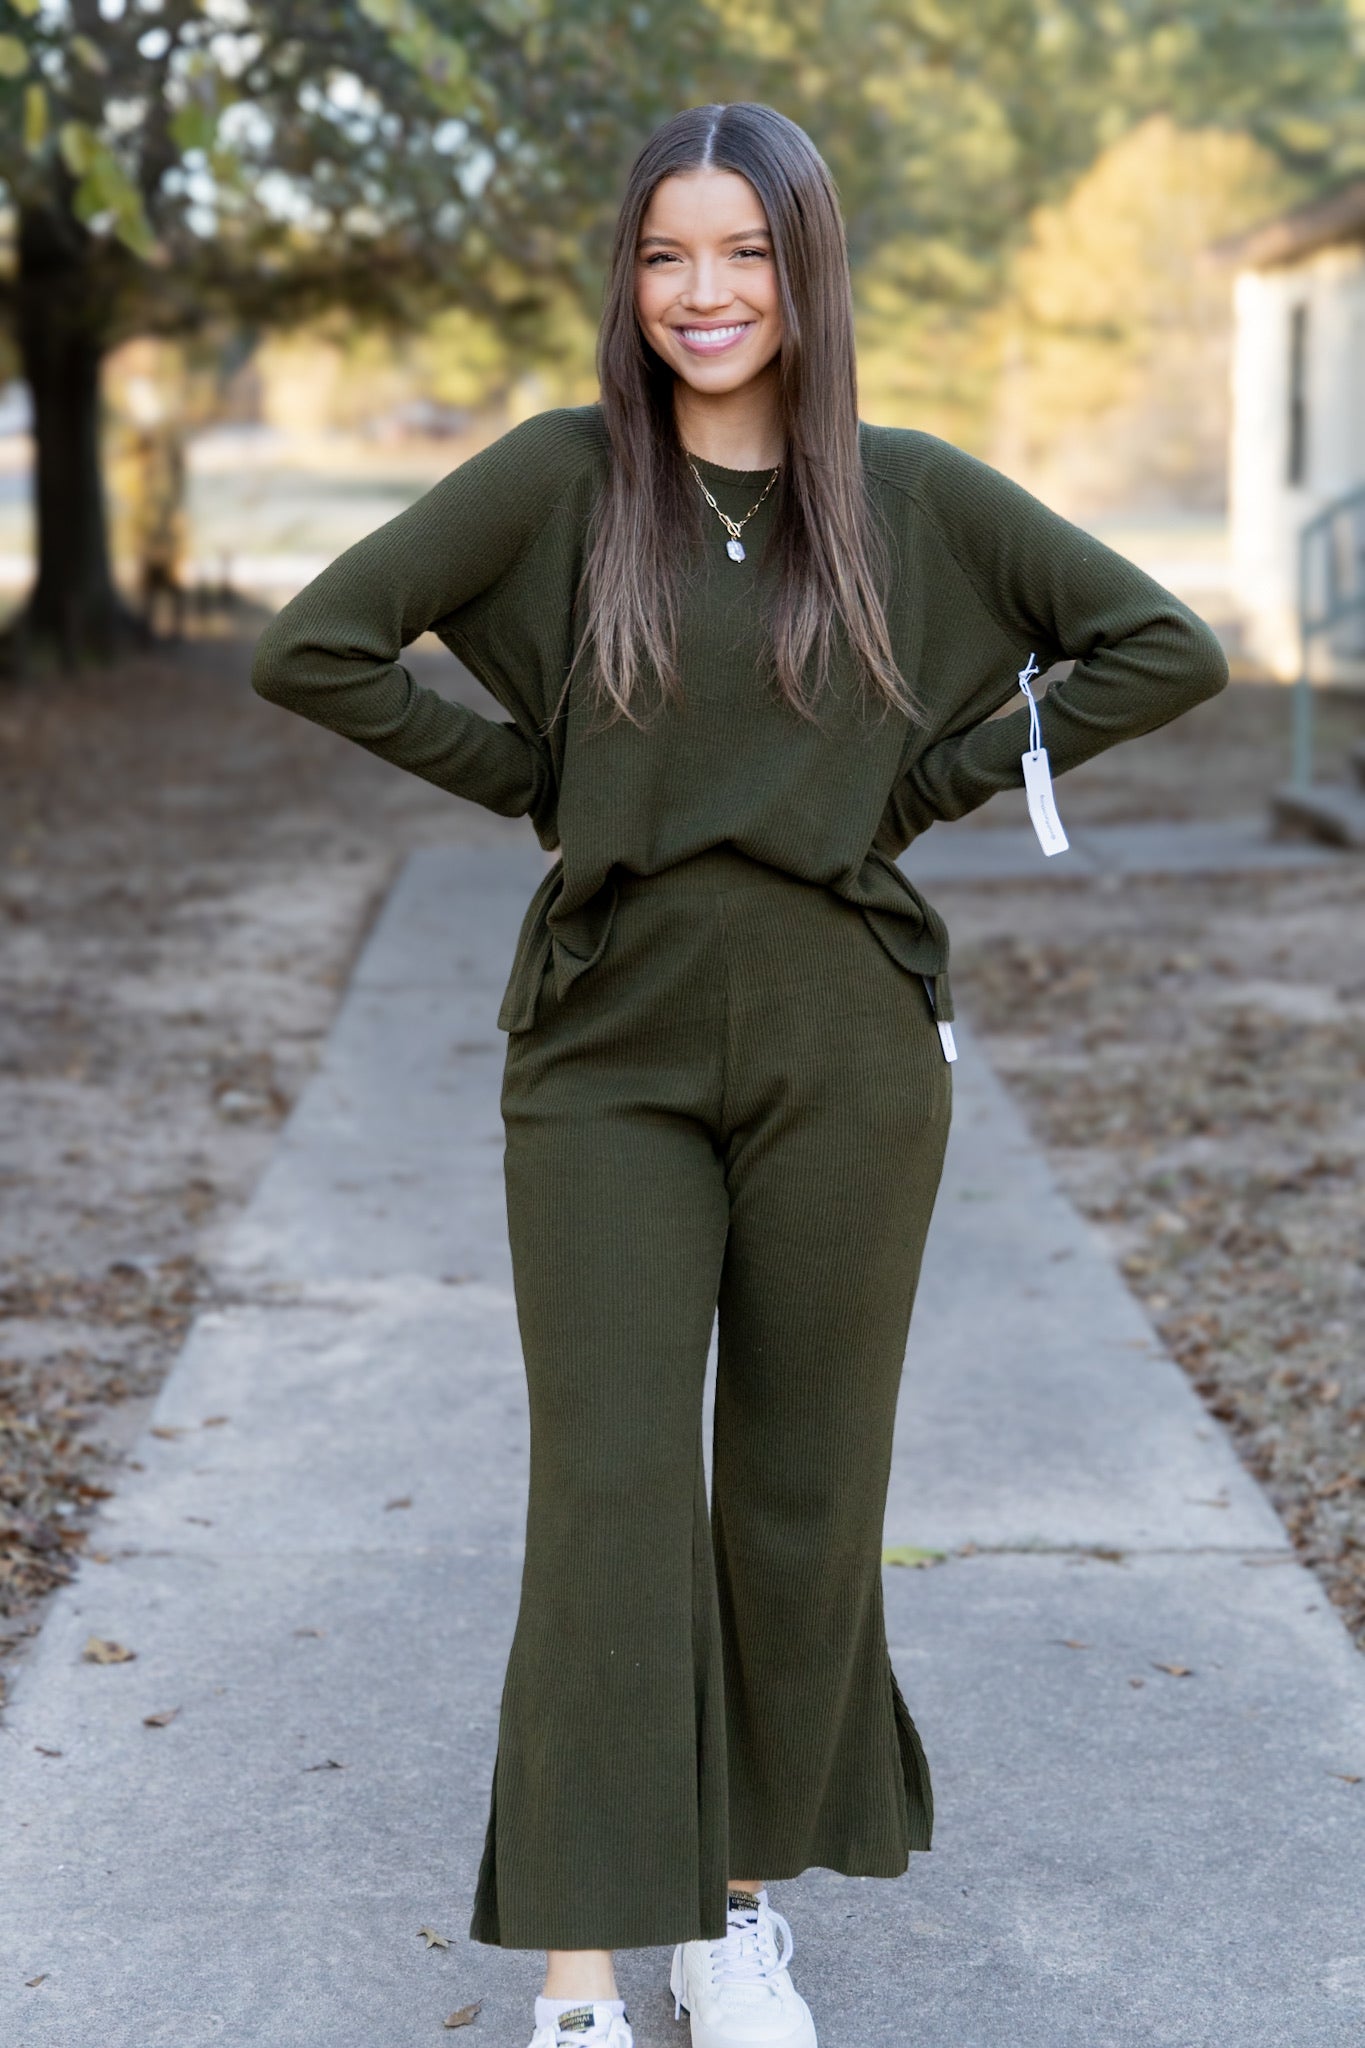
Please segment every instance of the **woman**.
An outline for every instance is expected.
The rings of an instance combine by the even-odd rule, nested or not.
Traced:
[[[980,462],[925,434],[858,422],[847,254],[834,186],[807,135],[770,107],[738,104],[686,110],[650,137],[633,168],[619,218],[599,346],[601,403],[542,413],[500,438],[331,567],[280,613],[259,644],[255,688],[439,785],[533,824],[557,859],[527,911],[502,1009],[508,1217],[533,1427],[527,1547],[472,1937],[549,1951],[533,2046],[632,2041],[611,1966],[614,1948],[675,1943],[670,1986],[697,2048],[815,2048],[815,2027],[789,1976],[790,1932],[765,1887],[814,1865],[890,1878],[931,1841],[931,1792],[924,1754],[889,1663],[881,1605],[880,1539],[897,1384],[950,1115],[951,1010],[945,926],[895,865],[916,834],[1021,783],[1030,707],[994,719],[1032,663],[1076,662],[1040,705],[1054,773],[1163,723],[1224,686],[1227,664],[1208,628],[1149,578]],[[423,629],[435,630],[509,714],[493,723],[414,684],[397,655]],[[708,1335],[719,1312],[712,1499],[705,1492],[700,1423]]]

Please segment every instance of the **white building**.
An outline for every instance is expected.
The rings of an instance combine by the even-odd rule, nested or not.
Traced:
[[[1298,589],[1299,535],[1305,523],[1365,484],[1365,180],[1254,230],[1226,249],[1237,265],[1234,300],[1233,407],[1230,488],[1231,577],[1247,653],[1279,679],[1292,679],[1299,670]],[[1310,671],[1316,681],[1365,682],[1365,617],[1313,642]],[[1365,510],[1365,503],[1353,517],[1339,521],[1332,538],[1339,575],[1365,589]],[[1320,579],[1327,558],[1321,546],[1316,553],[1315,581]]]

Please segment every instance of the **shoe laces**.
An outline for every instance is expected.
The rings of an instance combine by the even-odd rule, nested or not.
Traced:
[[[711,1972],[713,1983],[760,1990],[791,1961],[794,1946],[789,1923],[771,1907],[760,1907],[753,1910],[729,1911],[726,1937],[710,1944]]]

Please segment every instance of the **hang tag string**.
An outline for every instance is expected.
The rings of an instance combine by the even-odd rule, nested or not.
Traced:
[[[1030,819],[1044,854],[1050,856],[1066,851],[1069,843],[1056,809],[1047,750],[1043,747],[1038,704],[1028,684],[1040,673],[1035,654],[1031,652],[1025,667],[1018,672],[1018,686],[1029,702],[1029,746],[1022,759],[1023,779]]]
[[[1026,666],[1018,674],[1019,687],[1028,700],[1030,713],[1029,751],[1036,754],[1041,748],[1041,727],[1037,704],[1033,693],[1029,687],[1029,681],[1040,673],[1036,660],[1035,654],[1031,651]]]

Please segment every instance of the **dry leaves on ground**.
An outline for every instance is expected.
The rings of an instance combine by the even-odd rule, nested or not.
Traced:
[[[118,1259],[98,1273],[38,1270],[23,1260],[14,1260],[0,1289],[0,1328],[16,1332],[14,1355],[0,1356],[0,1616],[22,1611],[25,1602],[71,1576],[70,1555],[86,1541],[82,1518],[112,1490],[105,1482],[116,1459],[86,1430],[89,1423],[111,1405],[149,1393],[159,1378],[163,1359],[179,1345],[203,1288],[203,1273],[195,1259],[181,1256],[148,1268]],[[130,1337],[143,1351],[142,1358],[128,1356]]]
[[[1365,863],[1346,856],[1325,871],[1124,881],[1119,887],[1046,882],[937,892],[953,926],[960,997],[1077,1204],[1099,1224],[1166,1344],[1280,1510],[1301,1557],[1318,1572],[1347,1625],[1365,1646],[1365,1082]]]
[[[102,1665],[116,1664],[131,1661],[136,1657],[136,1651],[114,1639],[104,1638],[92,1634],[87,1640],[82,1652],[82,1659]]]
[[[91,1513],[112,1485],[197,1308],[207,1301],[214,1238],[251,1190],[333,1015],[354,943],[376,894],[412,844],[459,835],[511,838],[518,830],[260,703],[248,687],[249,645],[209,641],[154,652],[109,672],[0,688],[0,1198],[6,1229],[0,1260],[0,1666],[31,1640],[43,1599],[72,1576]],[[434,681],[459,674],[443,660]]]

